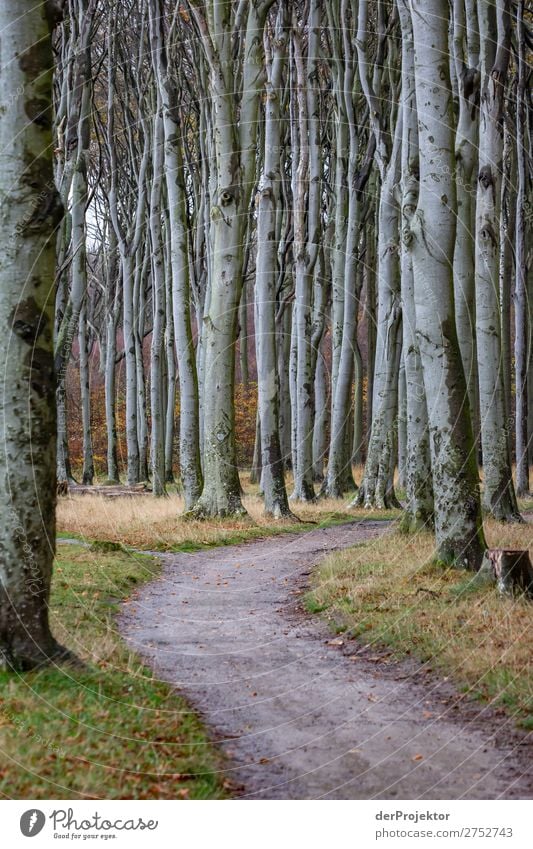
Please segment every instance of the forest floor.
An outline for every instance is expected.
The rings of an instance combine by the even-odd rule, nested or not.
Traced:
[[[410,573],[403,555],[386,562],[380,545],[400,551],[401,539],[393,527],[367,519],[347,525],[317,528],[305,534],[290,534],[222,548],[164,554],[162,577],[139,588],[121,616],[121,629],[131,649],[140,654],[160,679],[176,687],[205,722],[225,759],[224,776],[232,780],[234,796],[249,798],[533,798],[530,741],[514,722],[525,706],[521,692],[509,710],[474,699],[458,687],[470,684],[469,671],[458,664],[456,654],[463,643],[456,631],[465,637],[465,653],[472,654],[475,632],[482,652],[487,648],[469,610],[477,608],[482,621],[485,614],[476,593],[489,591],[467,588],[465,573],[441,575],[423,570],[424,553],[431,543],[421,539],[421,553],[412,552],[413,566]],[[486,598],[488,633],[500,627],[502,644],[491,648],[485,664],[505,666],[507,656],[531,612],[519,612],[518,625],[510,631],[507,623],[518,612],[504,600]],[[430,621],[441,592],[457,610],[446,622],[437,622],[424,644],[424,603]],[[395,615],[396,580],[400,585],[403,624],[394,642],[399,659],[385,646],[390,626],[382,617]],[[362,606],[357,606],[357,587],[374,581],[378,584],[372,597],[373,615],[364,593]],[[456,637],[448,654],[443,645],[452,633]],[[309,610],[322,611],[322,617],[309,615]]]

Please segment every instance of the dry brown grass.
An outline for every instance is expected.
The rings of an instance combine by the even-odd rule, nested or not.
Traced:
[[[505,705],[525,724],[531,723],[533,679],[531,661],[531,629],[533,605],[524,599],[501,598],[492,587],[483,586],[471,574],[435,564],[433,539],[429,532],[410,537],[394,532],[355,548],[333,554],[322,564],[315,577],[315,586],[308,599],[309,610],[323,611],[337,631],[346,631],[350,637],[364,635],[365,642],[389,645],[400,654],[411,653],[435,668],[443,670],[472,693]],[[529,548],[533,546],[533,527],[529,525],[505,525],[488,520],[485,527],[490,547]]]
[[[244,503],[249,515],[243,518],[205,521],[185,520],[182,516],[184,506],[182,498],[176,495],[158,499],[148,496],[126,496],[122,498],[108,498],[98,495],[69,496],[58,501],[58,530],[62,535],[68,534],[90,540],[108,540],[143,549],[156,550],[166,550],[181,547],[229,543],[263,535],[298,529],[298,525],[290,521],[275,521],[263,515],[263,500],[252,491],[244,497]],[[325,499],[309,505],[292,505],[292,509],[302,523],[322,523],[370,517],[369,511],[347,509],[348,499],[341,500]],[[391,513],[379,513],[379,517],[386,518]]]

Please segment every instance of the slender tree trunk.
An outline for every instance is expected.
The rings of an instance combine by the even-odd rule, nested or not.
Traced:
[[[399,209],[396,195],[400,177],[401,121],[399,117],[391,158],[386,170],[381,192],[378,222],[378,295],[377,318],[377,344],[373,386],[372,413],[372,423],[363,481],[354,503],[370,508],[382,509],[398,505],[394,492],[390,487],[390,470],[395,443],[395,423],[398,406],[398,383],[401,348],[402,326],[399,253]]]
[[[515,263],[516,267],[515,290],[515,359],[516,411],[516,459],[517,493],[524,496],[529,490],[529,463],[528,450],[529,446],[528,421],[528,349],[530,330],[528,323],[526,245],[526,183],[527,151],[525,141],[526,117],[526,54],[524,20],[525,0],[519,0],[517,18],[518,64],[517,104],[516,115],[516,136],[518,181],[516,203],[516,236]]]
[[[280,106],[282,75],[285,62],[287,37],[285,21],[285,9],[281,5],[276,26],[274,52],[267,71],[265,114],[265,135],[263,168],[260,180],[257,208],[257,250],[255,292],[256,306],[256,344],[258,387],[258,411],[261,452],[261,487],[265,501],[265,513],[275,517],[290,516],[290,512],[286,493],[279,435],[279,382],[277,370],[276,333],[276,294],[277,270],[276,217],[278,213],[280,189]],[[241,320],[241,346],[246,343],[246,336],[242,337],[243,325]]]
[[[80,313],[78,334],[79,348],[79,369],[81,404],[81,412],[83,439],[83,460],[82,483],[86,485],[92,485],[94,480],[94,465],[92,439],[91,424],[90,368],[89,355],[89,341],[87,327],[87,308],[85,300]]]
[[[327,449],[327,430],[329,414],[328,403],[327,368],[323,350],[319,350],[318,354],[314,387],[315,396],[314,400],[315,414],[313,438],[313,477],[315,482],[322,483],[324,479],[324,466]]]
[[[454,64],[458,85],[459,113],[455,144],[457,206],[457,223],[453,262],[456,323],[459,342],[464,368],[475,437],[477,441],[479,430],[479,408],[476,340],[475,291],[475,246],[474,242],[477,151],[478,146],[480,81],[479,62],[479,38],[476,9],[476,0],[454,0],[453,10],[454,44]]]
[[[158,497],[166,495],[165,482],[165,406],[163,398],[163,371],[165,312],[166,305],[164,255],[161,227],[161,201],[163,170],[163,126],[160,111],[161,105],[158,97],[157,112],[154,118],[153,157],[153,170],[150,201],[150,226],[152,261],[152,303],[153,323],[150,364],[151,453],[151,465],[153,494]]]
[[[291,339],[291,323],[292,307],[288,304],[284,309],[278,323],[278,362],[279,396],[280,401],[279,418],[280,447],[283,464],[285,469],[292,469],[291,438],[291,397],[289,369],[290,365]]]
[[[297,343],[296,430],[297,451],[294,469],[294,487],[291,500],[314,501],[313,471],[314,365],[312,344],[313,312],[313,274],[320,244],[320,187],[321,171],[317,66],[319,58],[319,31],[322,7],[319,0],[311,0],[309,11],[309,33],[307,49],[307,66],[304,72],[301,32],[293,32],[293,47],[296,82],[297,120],[293,130],[293,157],[294,179],[293,184],[294,218],[295,292],[294,322]]]
[[[416,97],[414,73],[414,53],[413,34],[408,0],[398,0],[397,4],[399,12],[402,36],[402,105],[403,117],[401,167],[402,173],[402,216],[401,285],[403,320],[403,360],[405,372],[405,407],[406,429],[405,462],[405,483],[406,501],[402,524],[403,531],[412,532],[433,526],[433,487],[431,465],[428,414],[419,344],[416,331],[415,296],[414,291],[413,260],[410,248],[411,240],[410,223],[418,202],[419,188],[419,154]]]
[[[185,181],[182,151],[181,122],[178,99],[178,82],[163,46],[163,37],[161,30],[164,8],[160,2],[158,20],[152,23],[157,71],[163,103],[165,169],[170,235],[170,263],[172,279],[172,294],[173,320],[178,368],[180,411],[179,433],[180,476],[183,489],[186,510],[191,510],[200,496],[203,484],[200,456],[200,426],[198,378],[192,332],[191,315]],[[201,360],[204,346],[201,340],[199,354]]]
[[[175,422],[176,380],[175,343],[172,298],[171,254],[168,231],[169,227],[167,218],[166,224],[165,265],[165,294],[166,302],[165,311],[166,315],[165,334],[165,339],[167,386],[165,422],[165,483],[174,483],[174,444]]]
[[[481,94],[478,179],[476,218],[476,260],[475,264],[476,310],[482,451],[483,455],[483,503],[487,512],[502,521],[520,521],[513,483],[506,414],[501,337],[499,291],[499,217],[501,213],[501,195],[503,147],[502,114],[510,48],[510,21],[508,0],[479,0],[478,13],[481,41]],[[496,12],[497,32],[493,26],[493,12]]]

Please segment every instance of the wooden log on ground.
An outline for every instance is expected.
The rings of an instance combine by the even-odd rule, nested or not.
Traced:
[[[533,600],[533,569],[528,550],[498,549],[492,549],[486,551],[482,573],[495,581],[499,592],[504,595],[524,595]]]
[[[99,495],[108,498],[113,498],[152,495],[152,489],[146,484],[137,484],[132,486],[114,485],[107,485],[102,486],[98,485],[70,485],[68,488],[68,494],[73,495]]]

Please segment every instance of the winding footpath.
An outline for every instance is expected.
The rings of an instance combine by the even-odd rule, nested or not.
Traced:
[[[163,556],[163,576],[141,588],[125,607],[119,623],[127,644],[144,658],[158,676],[175,686],[202,717],[225,756],[225,773],[239,798],[320,799],[452,799],[533,798],[530,745],[524,735],[514,731],[509,717],[470,701],[415,661],[398,662],[357,642],[336,640],[319,617],[304,614],[300,602],[312,568],[333,550],[349,547],[384,532],[385,523],[366,521],[298,534],[282,535],[241,545]]]

